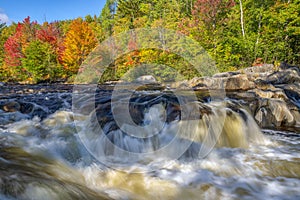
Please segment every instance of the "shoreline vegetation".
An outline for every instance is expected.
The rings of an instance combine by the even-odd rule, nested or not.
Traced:
[[[94,48],[110,37],[126,31],[142,28],[161,28],[175,30],[198,42],[199,46],[203,47],[216,63],[219,72],[236,71],[251,66],[259,66],[271,62],[276,68],[283,62],[298,66],[300,62],[300,17],[299,10],[300,4],[299,0],[288,1],[282,0],[258,2],[254,0],[235,1],[231,0],[202,0],[172,1],[108,0],[99,16],[88,15],[84,18],[51,22],[46,22],[39,24],[28,17],[21,22],[8,25],[0,22],[0,81],[6,82],[34,84],[39,83],[70,83],[74,80],[81,65]],[[132,51],[115,59],[106,70],[101,78],[101,82],[116,81],[122,78],[126,72],[135,67],[145,64],[155,64],[153,72],[166,81],[174,82],[174,71],[180,72],[187,81],[202,76],[191,69],[191,65],[180,56],[166,50],[148,49],[142,49],[134,50],[137,44],[133,37],[129,37],[128,41],[124,41]],[[169,66],[175,70],[159,67],[162,65]]]

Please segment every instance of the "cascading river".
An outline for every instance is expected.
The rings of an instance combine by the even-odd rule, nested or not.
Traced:
[[[95,106],[92,112],[74,112],[69,103],[71,93],[59,94],[62,106],[54,111],[39,117],[34,110],[16,118],[11,117],[22,114],[17,112],[10,113],[0,112],[2,119],[8,119],[0,126],[0,199],[192,199],[300,199],[300,136],[296,133],[284,132],[260,129],[245,107],[239,102],[228,99],[223,101],[180,101],[173,95],[168,93],[138,92],[128,100],[120,98],[115,104],[111,104],[111,93],[107,91],[100,91],[101,95],[96,96],[96,104],[87,96],[82,101],[81,111],[88,110],[83,106]],[[124,119],[126,105],[134,122],[118,121],[114,119]],[[44,99],[51,99],[56,93],[43,94]],[[37,110],[40,105],[33,104]]]

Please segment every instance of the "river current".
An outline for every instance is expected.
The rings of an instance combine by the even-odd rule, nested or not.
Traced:
[[[49,92],[45,91],[33,94],[1,94],[0,105],[13,101],[21,104],[21,110],[14,112],[0,111],[0,199],[108,199],[250,199],[300,199],[300,133],[260,129],[246,109],[238,101],[227,99],[220,101],[211,101],[205,98],[194,101],[190,107],[194,112],[186,117],[182,111],[187,102],[180,102],[168,92],[136,92],[128,101],[129,111],[134,123],[146,129],[137,129],[124,121],[118,124],[114,119],[117,115],[122,120],[126,116],[123,111],[122,95],[117,97],[119,104],[111,105],[112,93],[108,90],[102,90],[97,94],[81,98],[80,113],[72,104],[72,91]],[[89,113],[89,105],[95,108]]]

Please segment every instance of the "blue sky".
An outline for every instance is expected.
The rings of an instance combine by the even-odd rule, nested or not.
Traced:
[[[51,22],[56,20],[73,19],[79,17],[84,17],[89,14],[93,16],[94,15],[99,15],[106,1],[107,0],[0,0],[0,18],[1,22],[5,22],[9,24],[12,22],[17,22],[21,21],[29,15],[32,21],[38,21],[40,24],[46,21]]]

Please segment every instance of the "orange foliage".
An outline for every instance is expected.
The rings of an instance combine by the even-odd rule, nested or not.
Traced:
[[[96,37],[94,33],[90,27],[89,26],[87,22],[82,21],[82,19],[77,19],[72,22],[66,35],[66,37],[64,41],[64,50],[61,57],[62,61],[64,65],[65,69],[72,73],[77,73],[79,67],[93,49],[96,47],[97,43]]]

